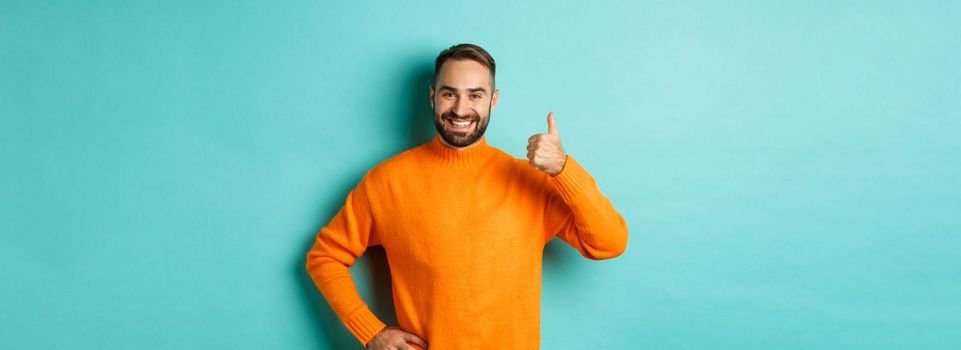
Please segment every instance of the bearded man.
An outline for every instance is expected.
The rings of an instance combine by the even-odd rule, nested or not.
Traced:
[[[531,136],[527,141],[527,159],[517,159],[487,143],[484,135],[500,94],[495,87],[495,61],[487,51],[475,44],[458,44],[441,52],[435,62],[435,77],[428,90],[437,134],[431,141],[397,154],[368,171],[347,197],[346,202],[329,224],[320,230],[306,260],[306,270],[344,325],[367,349],[538,349],[540,344],[540,303],[543,247],[555,236],[574,247],[586,258],[597,260],[616,257],[626,250],[628,236],[627,223],[598,188],[592,176],[562,147],[553,112],[547,115],[547,132]],[[373,313],[359,295],[348,269],[370,246],[383,245],[387,256],[398,325],[386,325]]]

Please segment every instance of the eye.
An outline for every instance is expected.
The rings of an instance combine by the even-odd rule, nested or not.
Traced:
[[[454,95],[450,92],[446,92],[442,93],[442,95],[443,97],[447,97],[448,98],[453,96]]]
[[[471,98],[475,100],[477,100],[481,98],[482,97],[478,94],[475,94],[471,95]]]

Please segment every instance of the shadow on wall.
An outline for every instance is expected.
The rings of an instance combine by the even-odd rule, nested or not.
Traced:
[[[410,71],[411,73],[404,78],[400,91],[406,94],[405,99],[408,104],[405,106],[398,106],[399,110],[407,109],[407,129],[409,133],[408,145],[405,149],[428,142],[433,138],[436,133],[436,129],[433,123],[432,111],[430,107],[429,90],[429,86],[433,81],[433,66],[432,59],[425,61]]]

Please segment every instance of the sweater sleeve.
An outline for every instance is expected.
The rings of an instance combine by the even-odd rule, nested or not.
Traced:
[[[341,321],[357,339],[364,345],[386,325],[374,315],[368,306],[361,298],[348,268],[366,251],[366,247],[378,244],[373,231],[373,220],[368,199],[367,184],[367,175],[348,195],[345,204],[326,226],[319,231],[314,244],[306,255],[306,268],[314,282]]]
[[[623,218],[615,209],[610,201],[599,189],[593,177],[569,154],[562,171],[548,180],[552,186],[546,186],[549,189],[544,217],[548,240],[556,235],[579,251],[582,256],[594,260],[599,260],[613,258],[623,253],[626,249],[628,238],[627,224]]]

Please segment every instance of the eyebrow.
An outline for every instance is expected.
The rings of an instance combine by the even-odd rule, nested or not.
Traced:
[[[468,88],[467,91],[470,92],[482,92],[486,93],[487,91],[485,88],[481,87],[476,87],[474,88]],[[448,90],[453,92],[457,92],[459,90],[457,89],[449,86],[443,85],[438,89],[441,90]]]

